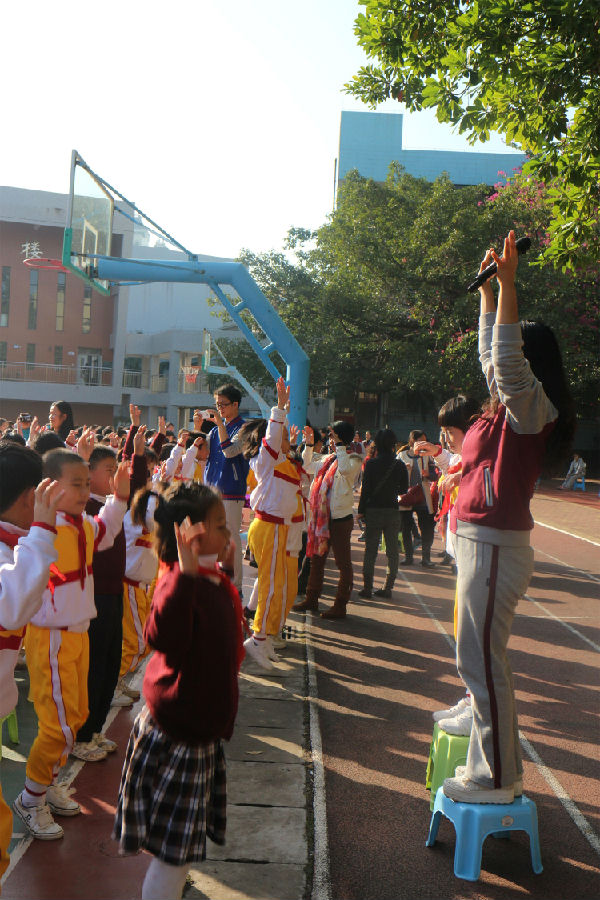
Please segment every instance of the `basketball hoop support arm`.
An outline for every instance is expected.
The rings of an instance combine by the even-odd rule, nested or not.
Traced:
[[[248,271],[241,263],[215,262],[140,260],[101,256],[94,259],[99,279],[119,283],[124,281],[199,283],[209,285],[256,354],[276,380],[281,375],[269,356],[276,350],[286,363],[286,381],[291,385],[289,422],[301,428],[306,424],[309,372],[310,363],[306,354],[260,289]],[[245,309],[249,311],[268,338],[269,342],[264,348],[240,315]],[[233,303],[222,289],[221,285],[231,285],[239,296],[241,302]]]

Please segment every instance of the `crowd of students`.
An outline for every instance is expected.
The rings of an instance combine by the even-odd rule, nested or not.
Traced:
[[[431,443],[417,430],[396,457],[394,433],[379,431],[365,461],[368,446],[347,422],[335,422],[324,434],[307,426],[302,432],[287,423],[290,386],[279,379],[269,420],[243,421],[239,415],[240,391],[231,384],[216,389],[214,410],[195,413],[193,431],[170,432],[163,418],[154,433],[141,423],[139,408],[131,406],[131,427],[125,432],[92,428],[75,429],[69,404],[52,404],[49,429],[22,420],[15,435],[0,442],[0,718],[14,709],[17,695],[13,672],[23,642],[39,730],[27,760],[25,782],[13,808],[35,839],[54,840],[64,836],[56,817],[78,815],[81,807],[60,782],[59,771],[69,755],[97,763],[117,747],[103,732],[110,704],[130,705],[139,697],[129,680],[149,651],[143,686],[145,705],[136,718],[125,757],[113,835],[125,854],[145,848],[153,858],[142,887],[142,897],[180,897],[188,866],[205,858],[207,838],[224,841],[226,815],[224,742],[232,735],[238,700],[238,671],[245,653],[265,670],[272,668],[285,641],[282,628],[299,592],[305,594],[296,610],[318,612],[326,560],[331,549],[340,574],[333,604],[322,617],[343,620],[353,586],[350,546],[355,488],[363,472],[359,514],[366,530],[362,598],[372,596],[374,563],[381,534],[385,535],[389,569],[380,596],[390,597],[398,567],[398,532],[402,532],[406,565],[413,565],[413,509],[419,520],[423,567],[430,568],[435,512],[457,571],[455,626],[458,670],[468,692],[453,708],[435,713],[443,728],[472,735],[466,767],[443,785],[448,796],[460,801],[510,803],[523,787],[512,680],[506,650],[516,604],[526,588],[532,571],[530,500],[544,457],[563,457],[573,433],[573,414],[556,343],[549,329],[518,321],[514,276],[518,257],[512,231],[500,258],[490,250],[482,264],[498,263],[498,308],[489,282],[482,285],[479,350],[491,398],[483,412],[461,395],[443,405],[438,418],[447,447]],[[247,494],[254,516],[248,532],[248,550],[258,571],[243,612],[241,522]],[[12,814],[0,796],[0,874],[6,869]]]

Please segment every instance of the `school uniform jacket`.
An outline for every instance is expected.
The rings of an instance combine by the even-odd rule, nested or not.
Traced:
[[[250,504],[257,518],[279,524],[289,524],[299,513],[299,492],[301,488],[301,480],[297,467],[281,451],[281,444],[286,411],[273,406],[267,427],[267,431],[258,455],[249,462],[258,483],[250,495]]]
[[[151,496],[148,501],[146,517],[144,525],[133,524],[130,509],[126,514],[123,525],[126,544],[126,567],[125,574],[127,581],[147,585],[151,584],[156,575],[158,567],[158,560],[154,547],[152,535],[154,523],[154,512],[157,502],[157,497]]]
[[[56,561],[58,555],[54,545],[55,529],[45,526],[33,525],[28,532],[9,523],[0,521],[0,718],[9,714],[17,704],[18,693],[13,674],[26,625],[40,608],[43,593],[48,581],[50,565]]]
[[[81,633],[88,630],[90,620],[97,615],[94,600],[94,580],[92,570],[93,552],[109,548],[121,529],[127,503],[111,494],[96,518],[85,514],[74,517],[60,511],[57,515],[57,532],[54,543],[59,557],[50,567],[50,578],[43,594],[41,608],[31,619],[32,624],[42,628],[57,628]]]

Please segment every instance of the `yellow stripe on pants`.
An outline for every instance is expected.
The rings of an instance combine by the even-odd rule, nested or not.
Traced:
[[[284,596],[287,602],[287,576],[286,549],[288,526],[263,521],[255,518],[250,527],[248,534],[248,543],[258,566],[258,601],[253,625],[254,633],[263,636],[277,634],[283,624]]]
[[[122,654],[120,677],[134,671],[142,658],[148,654],[149,650],[144,639],[144,626],[149,612],[150,602],[147,591],[140,585],[136,586],[124,583],[123,588],[123,631]]]
[[[286,555],[287,579],[287,592],[284,621],[284,624],[297,596],[298,586],[298,555]]]
[[[30,752],[26,769],[26,777],[42,785],[51,785],[57,768],[65,763],[75,741],[77,733],[88,717],[88,699],[87,682],[89,663],[89,647],[88,634],[41,628],[28,624],[25,641],[26,659],[30,677],[30,693],[38,720],[38,733]]]
[[[1,785],[0,788],[0,879],[8,867],[10,859],[8,852],[8,848],[11,840],[13,823],[11,810],[4,800],[2,794]]]

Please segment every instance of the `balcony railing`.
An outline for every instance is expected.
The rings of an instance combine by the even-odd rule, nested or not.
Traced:
[[[9,381],[33,383],[47,383],[73,385],[102,386],[112,386],[113,367],[83,366],[62,366],[21,362],[0,362],[0,381]]]

